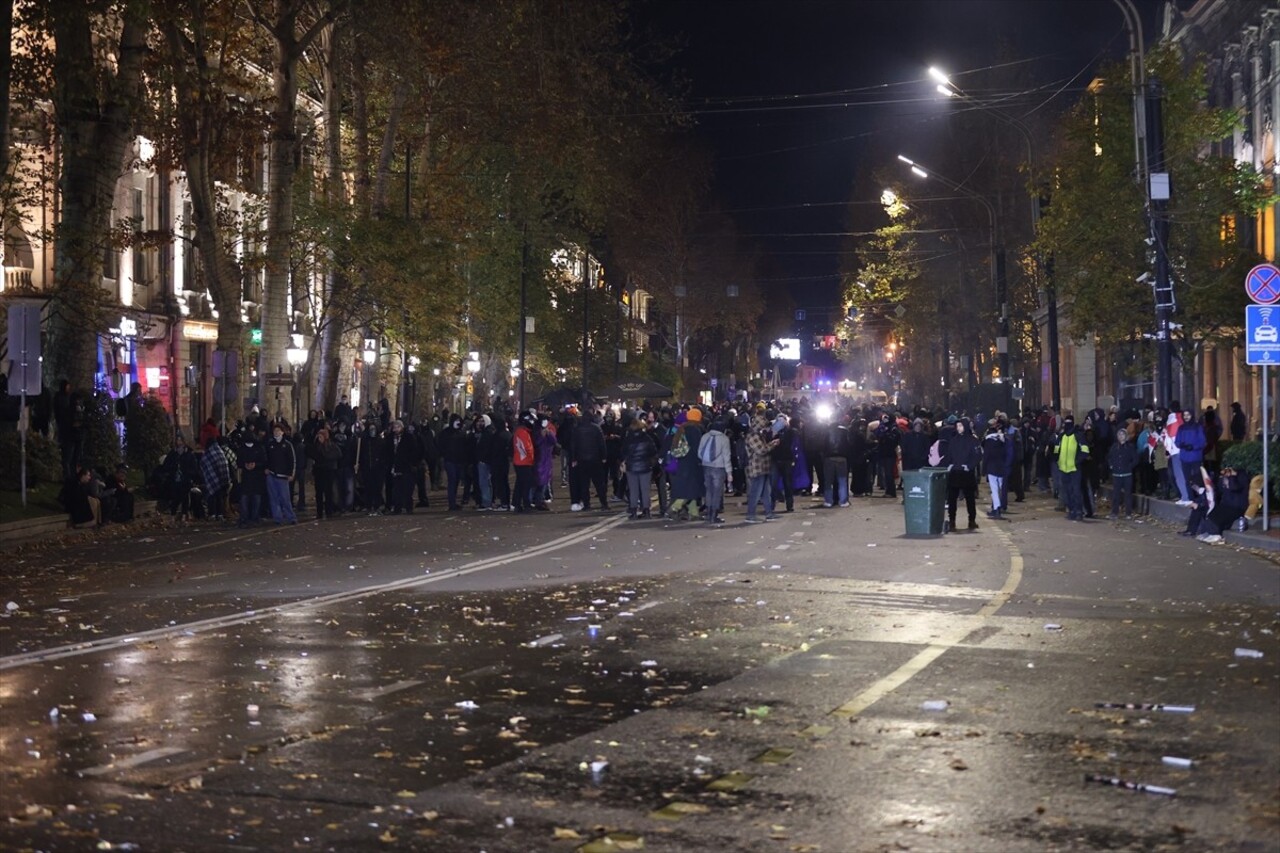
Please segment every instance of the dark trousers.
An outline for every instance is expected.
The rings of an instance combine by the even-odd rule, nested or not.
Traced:
[[[428,492],[427,470],[424,464],[420,466],[416,476],[417,500],[419,506],[426,507],[429,505]]]
[[[505,461],[491,464],[492,505],[502,507],[511,506],[511,489],[508,471],[509,464]]]
[[[414,484],[414,477],[409,473],[397,473],[392,476],[392,510],[412,513],[413,508],[412,495]]]
[[[512,505],[516,511],[524,511],[532,508],[532,494],[535,487],[536,479],[534,466],[530,465],[526,466],[519,465],[515,467],[515,491]]]
[[[447,481],[447,505],[450,510],[455,510],[459,508],[458,499],[458,493],[460,466],[456,462],[444,461],[443,466]]]
[[[958,498],[963,493],[965,501],[969,524],[975,523],[976,517],[976,497],[977,487],[976,476],[973,471],[957,471],[949,471],[947,486],[947,512],[951,528],[954,529],[958,505]]]
[[[589,461],[578,461],[573,469],[578,486],[579,502],[586,508],[590,507],[591,490],[593,485],[601,508],[608,508],[608,487],[607,476],[604,463]]]
[[[1072,472],[1060,472],[1061,484],[1064,502],[1068,512],[1068,518],[1083,518],[1084,512],[1081,471],[1077,470]]]
[[[880,468],[880,474],[882,483],[887,497],[896,497],[896,485],[894,473],[895,459],[892,457],[881,457],[878,461]]]
[[[373,512],[379,510],[383,505],[382,489],[384,478],[381,472],[372,466],[366,466],[361,473],[362,483],[362,504],[367,511]]]
[[[780,479],[781,490],[774,502],[779,498],[784,501],[785,509],[792,512],[794,508],[793,463],[782,463],[774,461],[773,466],[775,487]]]
[[[668,474],[660,465],[652,470],[653,483],[656,488],[659,504],[659,516],[665,516],[669,505]]]
[[[1016,500],[1020,502],[1025,500],[1024,467],[1022,461],[1014,461],[1009,475],[1005,480],[1006,493],[1009,490],[1013,491]],[[1002,506],[1007,507],[1007,499],[1002,501]]]
[[[1130,474],[1119,474],[1112,472],[1112,481],[1111,515],[1116,516],[1122,512],[1126,515],[1133,515],[1133,492],[1134,476]]]
[[[314,470],[314,499],[316,510],[316,515],[318,519],[332,516],[335,509],[334,490],[335,472],[317,467]]]

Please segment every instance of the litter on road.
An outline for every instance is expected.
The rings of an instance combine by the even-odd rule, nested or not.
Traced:
[[[1171,797],[1176,796],[1176,790],[1171,788],[1124,780],[1116,777],[1109,777],[1092,774],[1085,774],[1085,781],[1140,792]]]
[[[1115,710],[1141,710],[1146,711],[1150,710],[1161,711],[1168,713],[1194,713],[1197,707],[1190,705],[1180,705],[1157,703],[1118,703],[1100,702],[1095,704],[1095,708]]]
[[[1234,652],[1235,657],[1240,658],[1252,658],[1259,659],[1264,657],[1264,653],[1257,650],[1245,648],[1236,648]]]

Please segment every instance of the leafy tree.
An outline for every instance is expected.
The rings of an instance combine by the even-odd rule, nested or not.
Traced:
[[[1151,271],[1143,214],[1142,188],[1134,181],[1131,89],[1126,68],[1114,64],[1103,71],[1101,82],[1064,119],[1060,129],[1051,204],[1041,224],[1040,251],[1054,258],[1060,297],[1069,307],[1069,333],[1080,339],[1092,334],[1103,348],[1133,344],[1154,326],[1152,286],[1134,282],[1141,273]],[[1243,222],[1268,202],[1264,181],[1251,167],[1215,153],[1213,143],[1228,137],[1240,119],[1233,111],[1207,107],[1204,60],[1181,57],[1174,47],[1164,47],[1148,55],[1148,76],[1162,84],[1166,157],[1171,178],[1169,255],[1177,304],[1175,319],[1183,327],[1173,338],[1185,366],[1193,365],[1196,350],[1210,342],[1234,343],[1245,300],[1240,284],[1247,269],[1258,260],[1241,234]]]
[[[130,466],[141,471],[145,479],[149,479],[149,472],[159,464],[173,444],[173,427],[159,397],[154,394],[148,394],[141,405],[130,406],[125,419],[125,459]]]
[[[91,389],[96,365],[95,334],[106,326],[111,300],[101,286],[104,256],[113,238],[111,215],[117,181],[131,143],[142,99],[144,62],[148,26],[145,4],[137,0],[28,0],[17,7],[14,27],[23,34],[21,67],[14,81],[18,95],[31,102],[40,98],[52,104],[58,137],[60,210],[54,235],[54,282],[51,295],[50,365],[54,374],[66,376],[77,389]]]
[[[86,398],[84,407],[82,464],[96,470],[113,471],[122,459],[121,442],[115,418],[116,400],[107,391],[96,391]]]

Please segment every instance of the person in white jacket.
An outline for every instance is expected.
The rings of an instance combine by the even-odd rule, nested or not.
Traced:
[[[707,516],[707,523],[714,525],[723,524],[724,495],[727,481],[732,469],[732,458],[731,443],[724,431],[726,424],[720,419],[716,419],[711,425],[707,434],[703,436],[698,448],[698,456],[702,466],[704,481],[704,498]]]

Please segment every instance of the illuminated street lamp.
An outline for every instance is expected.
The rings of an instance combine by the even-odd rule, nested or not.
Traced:
[[[987,212],[991,237],[991,275],[998,313],[997,349],[1000,375],[1003,380],[1009,376],[1009,354],[1008,349],[1009,325],[1004,270],[1005,255],[1003,247],[998,245],[998,219],[994,207],[988,199],[970,189],[935,172],[926,171],[920,164],[899,153],[897,159],[910,167],[911,171],[919,177],[926,179],[931,177],[951,189],[979,202]]]

